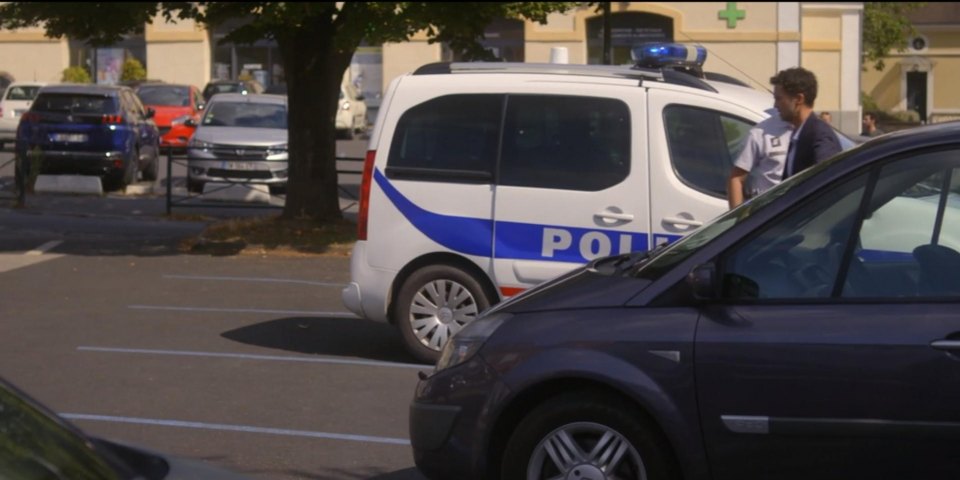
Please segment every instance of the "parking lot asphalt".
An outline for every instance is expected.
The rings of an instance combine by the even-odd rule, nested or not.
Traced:
[[[166,453],[205,461],[258,478],[298,479],[423,479],[414,468],[408,437],[407,412],[419,370],[430,370],[407,356],[393,327],[356,318],[340,304],[340,289],[349,279],[349,258],[342,256],[287,257],[183,255],[176,250],[178,240],[201,231],[205,222],[172,220],[157,213],[162,196],[110,194],[104,197],[32,196],[26,210],[0,203],[0,333],[0,374],[92,435],[124,441]]]

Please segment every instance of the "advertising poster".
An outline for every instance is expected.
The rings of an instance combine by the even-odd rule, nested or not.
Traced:
[[[99,84],[113,85],[117,84],[120,80],[124,58],[124,49],[116,48],[99,48],[97,51],[97,57],[96,61],[97,67],[97,74],[96,83]]]

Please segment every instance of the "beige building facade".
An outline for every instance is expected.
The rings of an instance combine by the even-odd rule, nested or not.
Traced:
[[[960,119],[960,91],[954,82],[960,77],[960,3],[930,3],[909,16],[918,34],[909,40],[907,49],[903,52],[892,51],[884,60],[886,65],[881,72],[870,66],[863,73],[863,92],[871,97],[881,111],[894,113],[912,111],[921,122],[934,123]]]
[[[146,44],[143,52],[126,52],[145,63],[148,78],[159,79],[173,83],[183,83],[203,86],[210,78],[210,37],[205,29],[188,20],[167,24],[159,14],[153,23],[146,25],[140,44]],[[64,69],[72,65],[85,63],[96,82],[98,70],[96,49],[90,49],[94,54],[77,56],[77,46],[72,45],[68,38],[52,39],[45,36],[43,27],[15,30],[0,30],[0,72],[5,72],[18,81],[39,81],[53,83],[59,82]]]
[[[782,69],[801,66],[815,72],[819,81],[819,92],[815,110],[831,112],[835,126],[847,133],[858,133],[860,126],[860,69],[863,4],[858,2],[613,2],[612,7],[614,50],[618,39],[697,43],[707,48],[708,54],[704,69],[735,77],[759,89],[770,89],[769,78]],[[595,25],[602,19],[593,7],[582,7],[564,14],[552,14],[545,25],[526,21],[523,26],[523,62],[550,62],[553,49],[565,48],[569,64],[599,63],[597,56],[591,54],[598,42]],[[383,80],[385,84],[397,76],[426,63],[452,60],[441,44],[430,44],[420,35],[405,43],[383,45]],[[625,58],[615,52],[614,63]],[[617,23],[618,16],[627,21]]]
[[[851,134],[859,131],[862,2],[613,2],[612,7],[612,32],[615,63],[629,63],[629,46],[644,41],[696,42],[710,51],[704,69],[730,75],[760,89],[769,89],[769,78],[782,69],[800,65],[813,71],[821,82],[816,110],[832,112],[835,126]],[[569,63],[601,63],[602,19],[594,7],[584,6],[563,14],[550,15],[547,24],[517,21],[498,22],[498,30],[488,29],[485,44],[507,61],[547,62],[563,48]],[[237,60],[236,49],[230,69],[224,64],[210,32],[190,22],[167,24],[159,16],[152,25],[147,25],[143,37],[148,78],[202,86],[212,78],[238,74],[245,65],[270,63],[269,79],[277,79],[275,59],[268,62]],[[431,62],[457,60],[442,43],[430,44],[422,34],[409,41],[362,48],[362,60],[351,69],[375,110],[382,92],[393,78]],[[7,71],[16,78],[58,82],[61,71],[74,61],[67,39],[55,40],[43,38],[42,29],[0,31],[0,71]]]

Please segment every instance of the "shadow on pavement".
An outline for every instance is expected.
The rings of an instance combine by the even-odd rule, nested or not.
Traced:
[[[313,480],[345,479],[350,480],[427,480],[416,468],[409,468],[392,472],[384,473],[372,468],[360,468],[348,470],[342,469],[325,469],[318,471],[289,470],[277,472],[278,471],[247,471],[243,473],[252,474],[279,474],[292,477]]]
[[[293,317],[264,322],[225,332],[220,336],[241,343],[280,350],[310,354],[351,357],[380,361],[404,363],[417,363],[405,350],[397,332],[391,325],[355,318],[327,318]]]

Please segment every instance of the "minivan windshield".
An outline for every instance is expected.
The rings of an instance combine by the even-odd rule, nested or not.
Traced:
[[[142,86],[136,91],[144,105],[172,106],[185,107],[190,106],[190,90],[188,87],[161,85],[159,86]]]
[[[287,114],[286,105],[276,104],[241,102],[215,102],[206,112],[201,122],[203,126],[234,127],[282,129],[287,129]]]
[[[118,479],[122,477],[110,462],[96,450],[88,440],[67,426],[21,397],[0,383],[0,473],[0,478],[25,478]]]
[[[791,190],[801,185],[821,171],[839,160],[848,156],[848,152],[843,152],[826,161],[809,168],[793,176],[762,194],[716,218],[687,236],[683,237],[653,256],[650,260],[639,265],[634,276],[652,280],[658,278],[683,261],[702,247],[740,223],[761,211]]]

